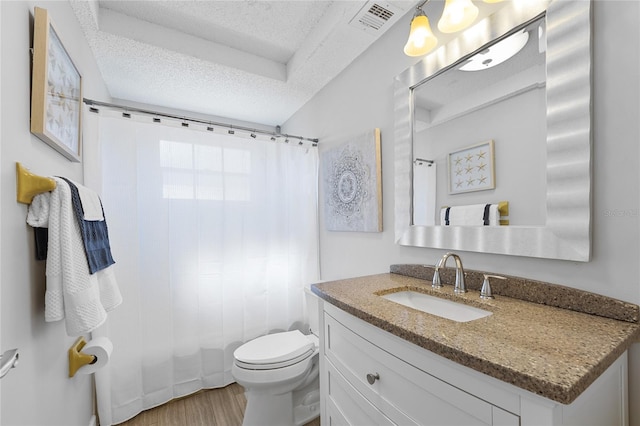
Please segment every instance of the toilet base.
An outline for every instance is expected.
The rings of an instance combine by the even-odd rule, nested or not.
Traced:
[[[319,381],[317,377],[302,388],[296,391],[275,395],[261,391],[255,391],[249,390],[245,392],[247,403],[243,422],[243,426],[302,426],[320,415],[320,404]]]
[[[294,425],[294,418],[292,408],[292,392],[276,395],[274,395],[260,392],[260,395],[253,395],[251,390],[245,393],[247,401],[243,422],[243,426],[277,426]]]
[[[295,426],[301,426],[318,417],[320,413],[320,401],[319,380],[319,376],[314,376],[316,377],[306,385],[293,393],[294,423]]]
[[[320,409],[319,392],[320,391],[316,390],[309,393],[310,398],[304,398],[307,400],[305,402],[295,406],[294,409],[294,426],[301,426],[311,421],[316,418],[320,415]]]

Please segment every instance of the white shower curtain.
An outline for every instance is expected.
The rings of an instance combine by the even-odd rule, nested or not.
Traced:
[[[102,196],[123,304],[111,313],[106,324],[94,336],[105,335],[113,341],[114,349],[109,365],[95,376],[101,425],[119,423],[144,410],[203,388],[221,387],[233,382],[231,371],[234,350],[243,342],[270,332],[297,328],[307,333],[303,288],[318,279],[317,174],[318,160],[316,147],[247,139],[132,119],[105,117],[101,111],[98,121],[102,161]]]
[[[415,225],[431,226],[435,226],[436,208],[437,167],[436,163],[429,163],[425,161],[415,161],[413,167],[413,220]]]

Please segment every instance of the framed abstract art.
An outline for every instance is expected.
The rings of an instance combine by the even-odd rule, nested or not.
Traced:
[[[380,138],[380,130],[376,128],[363,134],[348,138],[338,145],[323,154],[321,162],[324,196],[324,202],[325,224],[328,231],[382,232],[382,192]]]

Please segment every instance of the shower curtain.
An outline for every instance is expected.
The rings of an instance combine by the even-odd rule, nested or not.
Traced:
[[[436,208],[437,169],[436,163],[431,163],[423,161],[414,161],[413,168],[413,220],[415,225],[434,226],[437,209]]]
[[[231,372],[234,350],[245,341],[267,333],[297,328],[307,333],[303,288],[318,279],[317,176],[318,158],[316,147],[240,138],[228,135],[149,122],[151,118],[142,119],[109,117],[100,112],[100,117],[90,119],[97,123],[101,156],[102,196],[123,304],[111,313],[106,324],[93,334],[111,338],[114,348],[109,365],[95,374],[100,424],[107,425],[122,422],[142,411],[203,388],[222,387],[234,381]]]

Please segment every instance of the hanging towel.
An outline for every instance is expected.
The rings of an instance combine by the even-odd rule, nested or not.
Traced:
[[[48,236],[48,228],[42,228],[37,227],[33,228],[34,232],[35,252],[35,259],[39,261],[46,260],[47,256]]]
[[[28,206],[27,221],[28,224],[33,227],[48,228],[49,214],[51,192],[45,192],[35,196],[32,201]]]
[[[50,192],[46,192],[41,194],[36,195],[28,206],[27,221],[28,224],[33,227],[34,232],[35,250],[35,256],[36,260],[45,260],[47,255],[48,235],[48,229],[50,198]]]
[[[83,215],[83,219],[86,221],[104,221],[104,213],[102,204],[98,194],[94,191],[80,184],[67,180],[72,185],[72,196],[73,194],[73,186],[75,186],[78,194]]]
[[[76,219],[80,229],[87,259],[89,266],[89,270],[91,274],[95,273],[115,263],[112,257],[108,235],[108,230],[101,202],[97,194],[87,188],[83,187],[82,191],[85,195],[84,204],[80,197],[79,184],[76,184],[68,179],[62,177],[67,183],[71,191],[71,199]],[[92,210],[89,217],[95,217],[102,216],[101,220],[90,220],[86,219],[84,205],[91,206],[88,210]],[[99,205],[100,211],[102,212],[99,216],[95,212],[95,205]]]
[[[49,212],[49,232],[48,255],[46,266],[45,321],[51,322],[64,319],[68,336],[78,336],[90,332],[102,324],[106,319],[106,313],[116,307],[123,301],[111,266],[94,274],[90,274],[79,225],[75,217],[70,187],[64,179],[55,178],[57,186],[51,193]]]
[[[500,215],[497,204],[478,204],[474,205],[470,205],[441,208],[441,225],[446,226],[499,226]]]

